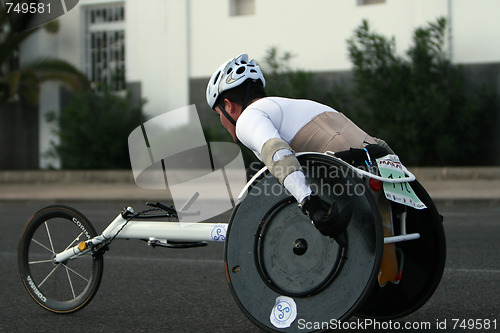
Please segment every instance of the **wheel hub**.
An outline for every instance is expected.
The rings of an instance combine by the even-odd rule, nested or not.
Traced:
[[[293,250],[294,254],[299,255],[303,255],[307,252],[308,246],[306,239],[300,238],[296,240],[295,240],[293,244]]]

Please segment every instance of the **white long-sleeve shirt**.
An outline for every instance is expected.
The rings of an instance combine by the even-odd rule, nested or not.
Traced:
[[[253,151],[258,158],[262,160],[261,154],[264,143],[273,138],[280,138],[289,144],[302,127],[308,123],[315,117],[320,114],[326,112],[338,112],[331,107],[309,100],[292,99],[277,97],[267,97],[258,100],[248,106],[240,116],[236,124],[236,134],[240,142]],[[287,176],[284,180],[283,184],[299,203],[312,192],[306,183],[304,174],[300,171],[296,171]]]

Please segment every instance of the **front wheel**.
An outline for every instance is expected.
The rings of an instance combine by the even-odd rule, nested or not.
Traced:
[[[88,220],[80,213],[72,208],[60,205],[47,207],[37,212],[27,223],[22,233],[18,249],[18,266],[25,288],[33,299],[46,310],[57,313],[70,313],[81,309],[91,301],[99,286],[103,271],[103,254],[94,254],[90,252],[86,254],[72,257],[65,262],[54,263],[54,258],[56,254],[76,245],[81,241],[85,241],[98,235]]]

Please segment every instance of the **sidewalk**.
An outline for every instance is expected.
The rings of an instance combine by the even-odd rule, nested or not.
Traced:
[[[491,204],[500,204],[500,167],[445,167],[441,168],[410,168],[410,169],[430,195],[433,200],[447,203],[451,203],[455,201],[485,202]]]
[[[143,189],[136,185],[131,171],[122,170],[118,171],[0,171],[0,201],[45,200],[57,201],[72,200],[129,200],[158,201],[166,196],[165,190],[151,190]],[[435,201],[445,202],[462,201],[480,201],[492,204],[500,203],[500,167],[490,167],[486,168],[409,168]]]

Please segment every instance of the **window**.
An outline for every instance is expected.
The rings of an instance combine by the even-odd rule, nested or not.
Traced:
[[[255,14],[255,0],[230,0],[230,16],[236,16],[251,15]]]
[[[113,4],[99,7],[88,7],[85,11],[84,64],[83,68],[92,83],[96,83],[107,84],[114,91],[125,90],[125,10],[123,4]]]
[[[357,4],[360,5],[368,5],[377,4],[381,4],[386,2],[386,0],[357,0]]]

